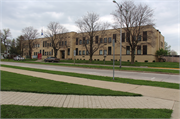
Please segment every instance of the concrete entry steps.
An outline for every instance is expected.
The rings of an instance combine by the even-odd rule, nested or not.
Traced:
[[[173,109],[174,101],[161,99],[143,96],[143,97],[114,96],[101,96],[75,95],[69,95],[49,94],[45,94],[21,92],[14,92],[2,91],[0,92],[1,96],[1,105],[4,104],[24,105],[33,106],[46,106],[59,107],[78,108],[105,108],[109,109],[118,108],[136,108],[143,109],[147,108],[156,109]]]

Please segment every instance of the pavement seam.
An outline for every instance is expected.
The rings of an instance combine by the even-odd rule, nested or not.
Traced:
[[[64,96],[66,96],[62,105],[62,107],[63,107],[67,97],[67,95]]]

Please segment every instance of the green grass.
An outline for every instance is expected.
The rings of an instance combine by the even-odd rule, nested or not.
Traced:
[[[69,72],[54,71],[50,70],[38,69],[33,68],[21,67],[16,66],[4,65],[0,65],[4,67],[15,68],[25,70],[34,71],[48,73],[53,74],[64,75],[68,76],[79,77],[83,78],[96,80],[109,81],[114,82],[125,83],[132,84],[141,85],[152,86],[161,87],[168,88],[179,89],[179,84],[173,83],[161,82],[155,81],[139,80],[125,78],[121,78],[115,77],[115,80],[112,80],[112,77],[99,76],[86,74],[71,73]]]
[[[4,118],[170,118],[172,113],[172,110],[164,109],[96,109],[78,108],[66,108],[48,107],[39,107],[27,106],[9,105],[1,105],[1,117]]]
[[[136,62],[133,64],[132,64],[129,62],[122,61],[122,66],[144,66],[153,67],[157,67],[172,68],[179,68],[179,63],[175,62]],[[82,63],[93,64],[103,64],[104,66],[104,61],[93,61],[90,63],[89,60],[76,60],[75,62],[78,63]],[[74,62],[74,60],[61,60],[60,62],[74,63]],[[113,61],[105,61],[105,65],[112,65],[113,63]],[[115,61],[115,65],[119,65],[120,63],[119,61]]]
[[[68,83],[56,81],[40,78],[30,76],[19,74],[3,71],[1,71],[1,90],[4,91],[12,91],[31,92],[39,93],[56,94],[62,94],[85,95],[94,95],[113,96],[142,96],[141,94],[129,93],[127,92],[115,91],[107,89],[98,88],[94,87],[86,86],[75,84]]]
[[[170,74],[179,74],[179,70],[162,69],[158,69],[142,68],[138,68],[126,67],[118,68],[120,67],[115,67],[115,70],[131,71],[147,72],[163,73]],[[80,65],[74,64],[76,65],[72,64],[68,64],[52,63],[38,62],[22,61],[13,61],[16,62],[26,63],[41,64],[50,65],[63,66],[78,67],[86,68],[90,68],[105,69],[111,69],[111,71],[113,67],[111,66],[106,66],[90,65]]]

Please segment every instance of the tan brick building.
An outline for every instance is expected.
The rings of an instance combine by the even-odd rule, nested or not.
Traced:
[[[155,52],[161,48],[165,49],[164,48],[164,37],[159,30],[156,30],[153,26],[142,31],[141,36],[140,34],[138,45],[135,50],[135,61],[139,62],[143,62],[148,59],[148,62],[157,61],[155,54]],[[88,38],[82,36],[82,33],[71,32],[70,31],[59,45],[61,45],[57,53],[57,58],[64,59],[70,59],[89,60],[89,56],[87,51],[84,45],[83,44],[85,41],[88,45],[89,41]],[[108,29],[110,30],[106,30],[106,32],[103,36],[100,34],[94,38],[94,42],[93,43],[94,45],[99,44],[104,47],[99,48],[94,54],[93,56],[93,60],[101,60],[101,62],[104,58],[104,54],[106,51],[107,56],[106,57],[106,61],[109,61],[113,59],[113,48],[112,44],[113,40],[112,39],[114,38],[116,42],[115,43],[115,60],[119,61],[120,57],[120,38],[119,29]],[[43,54],[42,55],[42,59],[46,58],[50,56],[54,56],[53,48],[51,43],[47,41],[47,38],[40,38],[35,40],[39,41],[38,42],[38,44],[34,44],[34,46],[32,56],[36,56],[39,53]],[[131,60],[130,50],[131,50],[126,38],[127,34],[125,32],[123,28],[122,30],[122,61],[126,61]],[[25,50],[24,57],[29,54]],[[74,49],[76,51],[76,55],[74,58]]]

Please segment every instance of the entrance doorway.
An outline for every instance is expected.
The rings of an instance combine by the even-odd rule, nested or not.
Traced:
[[[65,51],[63,51],[65,50],[61,51],[61,58],[64,59],[65,57]]]

